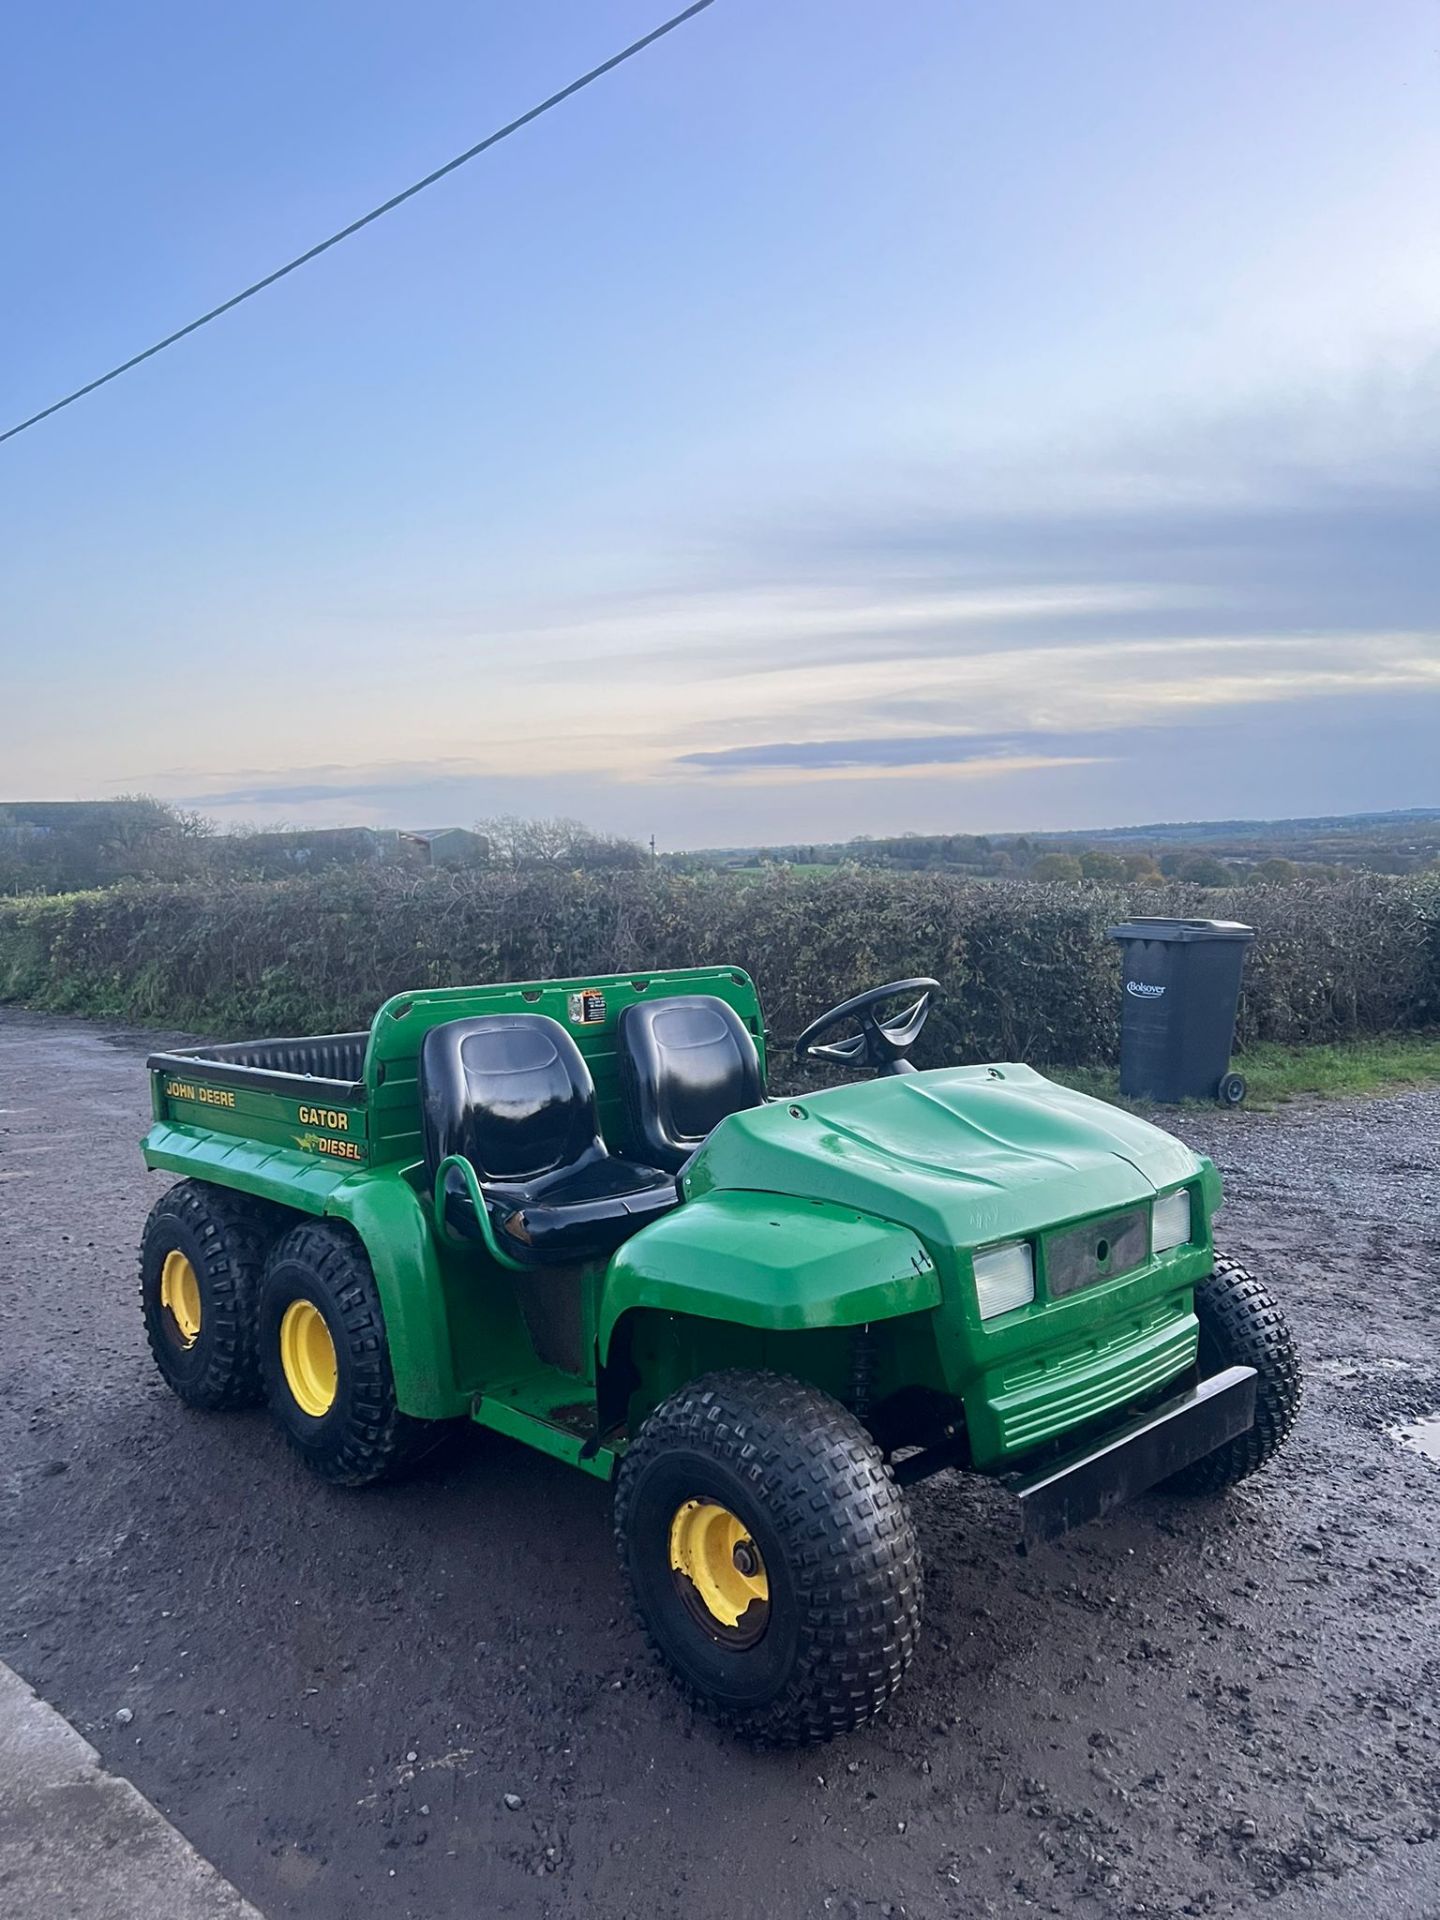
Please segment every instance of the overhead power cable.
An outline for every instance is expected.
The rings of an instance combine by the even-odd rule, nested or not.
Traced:
[[[0,443],[14,437],[179,342],[360,231],[623,64],[712,5],[714,0],[698,0],[635,42],[392,197],[201,316],[83,386],[0,434]]]

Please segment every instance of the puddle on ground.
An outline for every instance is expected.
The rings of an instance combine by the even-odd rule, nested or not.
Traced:
[[[1440,1463],[1440,1412],[1390,1429],[1391,1437],[1430,1460]]]

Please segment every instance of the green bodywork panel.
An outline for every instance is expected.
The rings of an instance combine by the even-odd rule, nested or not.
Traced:
[[[595,1080],[602,1131],[612,1151],[631,1152],[614,1059],[617,1015],[644,994],[715,993],[734,1007],[764,1052],[763,1020],[752,983],[739,969],[710,968],[588,980],[418,991],[388,1000],[371,1025],[361,1078],[353,1086],[172,1055],[151,1074],[155,1122],[143,1145],[147,1164],[347,1223],[362,1239],[376,1274],[400,1407],[419,1418],[472,1417],[600,1476],[609,1475],[638,1417],[694,1374],[719,1365],[762,1365],[799,1374],[846,1398],[857,1330],[867,1327],[878,1400],[919,1387],[961,1406],[974,1464],[994,1471],[1089,1422],[1115,1416],[1194,1367],[1197,1345],[1192,1288],[1213,1266],[1209,1221],[1220,1198],[1215,1168],[1171,1136],[1132,1115],[1057,1086],[1025,1066],[963,1067],[881,1078],[735,1114],[722,1121],[685,1172],[683,1203],[628,1239],[608,1263],[516,1272],[438,1233],[422,1157],[417,1071],[422,1038],[437,1023],[490,1012],[534,1011],[555,1017],[577,1041]],[[1033,1248],[1036,1299],[987,1321],[980,1316],[972,1261],[977,1250],[1020,1239]],[[1191,1242],[1159,1256],[1149,1252],[1149,1210],[1156,1196],[1183,1185],[1191,1191]],[[1135,1256],[1113,1274],[1101,1263],[1074,1284],[1075,1243],[1128,1219]]]
[[[975,1463],[990,1467],[1133,1400],[1194,1364],[1198,1337],[1192,1287],[1214,1264],[1207,1222],[1220,1198],[1214,1166],[1166,1133],[1135,1116],[1064,1088],[1022,1065],[952,1068],[873,1080],[731,1116],[716,1129],[685,1177],[689,1202],[764,1183],[788,1194],[838,1203],[902,1224],[926,1247],[938,1271],[945,1308],[928,1319],[924,1341],[907,1340],[903,1373],[882,1375],[882,1386],[923,1385],[963,1400]],[[1192,1190],[1192,1244],[1060,1297],[1050,1292],[1047,1250],[1067,1227],[1151,1206],[1157,1194],[1185,1184]],[[1035,1302],[986,1321],[979,1315],[972,1255],[988,1245],[1018,1240],[1033,1244],[1037,1277]],[[1017,1393],[1032,1411],[1024,1418],[1015,1405]]]
[[[329,1211],[330,1197],[351,1177],[346,1171],[299,1150],[265,1143],[197,1125],[157,1118],[145,1138],[142,1150],[147,1167],[237,1189],[307,1214],[322,1215]]]
[[[938,1306],[942,1295],[935,1266],[920,1239],[900,1225],[819,1199],[797,1199],[779,1193],[717,1190],[665,1216],[622,1246],[609,1265],[599,1325],[600,1355],[607,1360],[615,1327],[628,1311],[648,1309],[780,1331],[856,1326]]]
[[[1120,1208],[1196,1176],[1201,1162],[1183,1143],[1133,1115],[1059,1086],[1024,1065],[957,1067],[861,1082],[730,1116],[711,1136],[685,1179],[687,1197],[719,1187],[764,1187],[836,1201],[905,1222],[933,1247],[970,1248],[1020,1238],[1061,1222]]]

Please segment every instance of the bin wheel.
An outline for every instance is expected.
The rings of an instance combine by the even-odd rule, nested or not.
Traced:
[[[618,1478],[615,1514],[616,1540],[648,1637],[699,1706],[727,1727],[769,1745],[801,1745],[848,1732],[877,1713],[898,1687],[917,1644],[921,1604],[921,1560],[908,1506],[869,1434],[845,1407],[808,1384],[778,1374],[734,1370],[708,1374],[683,1387],[651,1413],[624,1457]]]
[[[1243,1103],[1248,1089],[1245,1077],[1240,1073],[1232,1071],[1222,1076],[1217,1089],[1217,1100],[1222,1106],[1235,1107]]]

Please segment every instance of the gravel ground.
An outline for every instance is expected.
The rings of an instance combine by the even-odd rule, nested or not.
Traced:
[[[1185,1114],[1174,1124],[1228,1173],[1225,1243],[1273,1282],[1294,1318],[1309,1372],[1308,1400],[1291,1446],[1269,1473],[1219,1503],[1149,1500],[1027,1561],[1016,1560],[994,1490],[946,1475],[915,1491],[928,1575],[926,1640],[903,1694],[881,1724],[824,1750],[774,1757],[736,1746],[690,1715],[644,1653],[613,1563],[606,1489],[499,1438],[478,1433],[407,1486],[351,1496],[308,1480],[260,1415],[193,1416],[165,1392],[145,1355],[134,1298],[134,1248],[161,1182],[144,1174],[135,1145],[149,1112],[142,1058],[156,1037],[0,1011],[0,1651],[266,1913],[332,1920],[364,1915],[743,1920],[750,1916],[1198,1915],[1440,1913],[1440,1467],[1393,1437],[1395,1427],[1440,1409],[1440,1091],[1269,1116]]]

